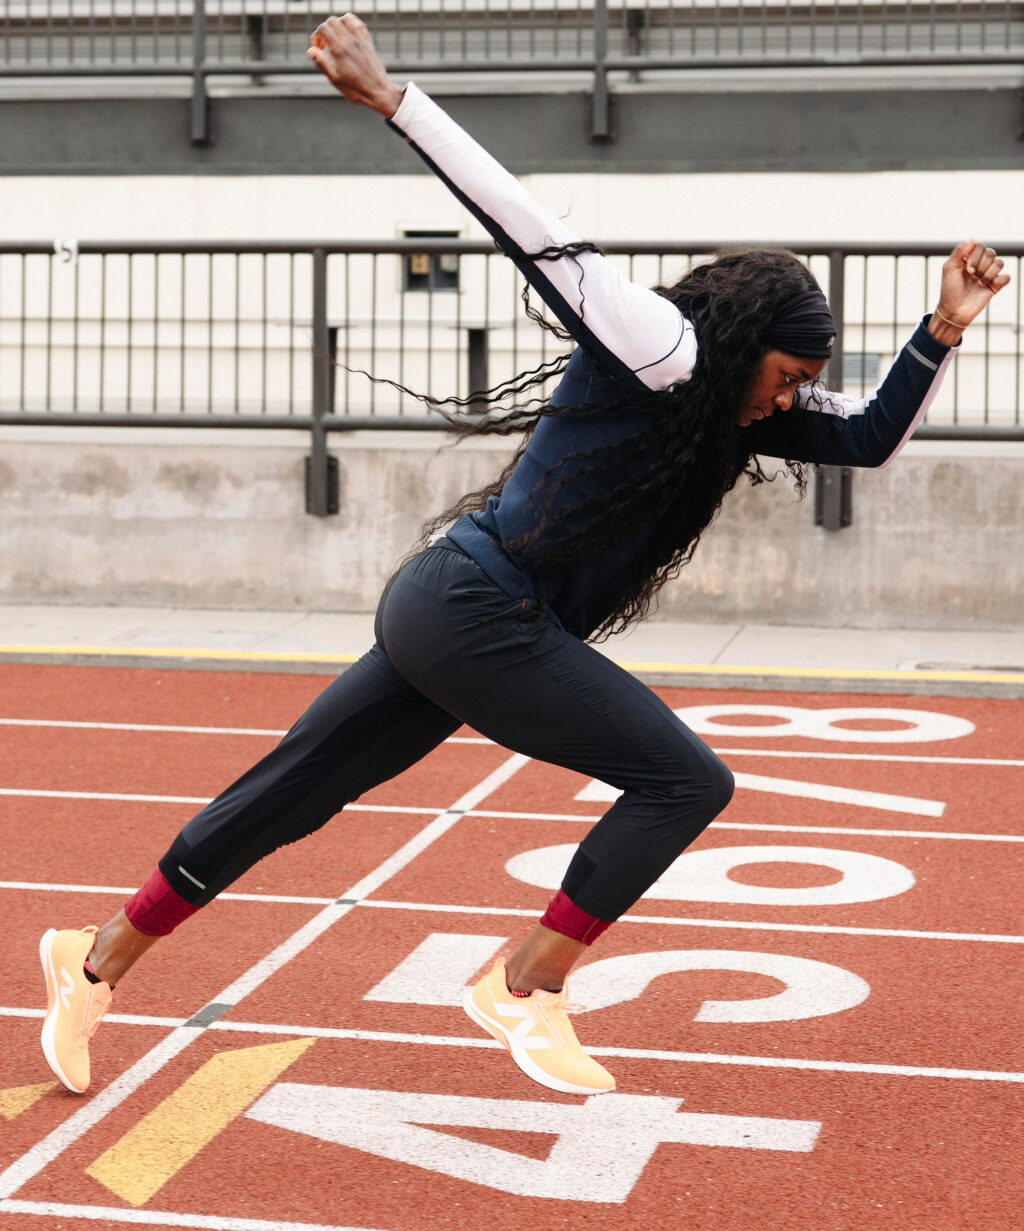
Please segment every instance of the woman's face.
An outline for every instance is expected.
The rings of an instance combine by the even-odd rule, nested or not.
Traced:
[[[797,387],[815,380],[824,369],[827,360],[798,358],[778,350],[768,350],[763,356],[736,420],[740,426],[749,426],[752,422],[769,417],[777,411],[790,410]]]

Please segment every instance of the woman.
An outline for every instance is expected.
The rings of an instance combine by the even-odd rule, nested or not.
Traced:
[[[313,35],[310,57],[345,99],[383,114],[487,228],[578,344],[548,405],[521,404],[491,417],[481,430],[523,431],[523,442],[500,479],[435,520],[448,533],[421,551],[390,581],[377,611],[375,647],[319,697],[277,748],[195,817],[180,833],[146,884],[102,930],[47,932],[39,946],[50,1000],[41,1038],[47,1060],[64,1085],[81,1093],[89,1084],[88,1040],[110,1002],[110,990],[146,950],[276,847],[311,833],[366,790],[406,769],[466,722],[499,744],[613,784],[623,794],[580,844],[552,903],[524,943],[477,984],[465,1001],[468,1015],[503,1043],[526,1075],[558,1091],[587,1094],[614,1088],[614,1079],[580,1048],[565,1013],[567,973],[586,948],[644,892],[728,803],[733,785],[730,771],[652,692],[584,642],[643,618],[661,585],[687,561],[722,499],[743,473],[762,481],[755,454],[783,458],[799,475],[799,462],[874,466],[893,458],[928,408],[963,330],[1009,280],[993,250],[968,240],[945,262],[937,310],[917,327],[877,394],[861,403],[810,389],[828,360],[835,331],[824,297],[808,270],[791,254],[773,251],[725,253],[661,293],[631,284],[562,223],[538,207],[517,183],[413,84],[403,91],[388,79],[362,23],[351,14],[326,21]]]

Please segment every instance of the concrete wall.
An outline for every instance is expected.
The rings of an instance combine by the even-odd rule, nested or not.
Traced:
[[[1012,64],[865,68],[848,65],[807,70],[684,71],[653,82],[613,82],[610,141],[591,141],[591,98],[575,84],[545,81],[537,74],[468,81],[462,90],[451,81],[420,82],[514,173],[728,173],[737,171],[838,172],[917,169],[981,171],[1020,170],[1020,67]],[[345,106],[325,82],[279,79],[254,88],[237,83],[219,86],[211,105],[211,144],[193,147],[187,80],[177,87],[125,81],[103,84],[101,96],[95,83],[0,82],[5,121],[0,127],[0,165],[7,176],[333,176],[342,168],[361,176],[424,172],[423,164],[368,111]],[[756,214],[755,197],[746,204]]]
[[[381,583],[412,542],[424,517],[482,482],[500,467],[508,446],[491,440],[452,447],[432,434],[362,434],[331,438],[341,471],[341,514],[321,520],[303,513],[303,460],[309,446],[303,433],[7,428],[0,431],[0,599],[10,602],[359,611],[373,609]],[[691,565],[663,595],[660,615],[673,619],[831,625],[838,627],[1019,628],[1024,616],[1024,445],[949,445],[913,443],[890,469],[854,474],[854,526],[831,534],[813,526],[813,500],[796,503],[788,481],[734,491]]]

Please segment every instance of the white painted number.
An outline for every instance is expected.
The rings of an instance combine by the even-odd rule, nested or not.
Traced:
[[[711,848],[683,853],[642,896],[673,901],[692,901],[773,906],[850,904],[884,899],[903,893],[916,883],[913,874],[905,865],[882,857],[859,852],[822,847],[776,845]],[[753,863],[801,863],[833,869],[842,875],[832,884],[808,887],[778,887],[744,884],[729,878],[731,870]],[[526,883],[548,889],[556,889],[576,848],[573,843],[536,849],[516,855],[505,864],[509,875]]]
[[[945,810],[945,804],[940,801],[789,779],[734,772],[735,783],[738,788],[793,797],[814,799],[844,805],[865,807],[914,815],[941,817]],[[580,802],[612,802],[621,794],[619,789],[593,778],[574,797]]]
[[[855,743],[921,743],[961,738],[975,732],[974,723],[960,717],[936,712],[896,708],[839,708],[823,709],[778,705],[729,704],[678,708],[673,712],[698,735],[738,736],[760,738],[797,737]],[[900,723],[900,727],[876,730],[838,725],[850,722],[880,721]],[[724,722],[719,719],[742,716],[775,720],[767,723],[746,723]]]
[[[752,999],[704,1002],[693,1019],[697,1021],[739,1023],[792,1021],[842,1012],[863,1002],[870,994],[870,985],[860,977],[837,966],[805,958],[768,953],[727,950],[680,950],[626,955],[594,961],[574,972],[571,982],[573,998],[593,1011],[640,997],[652,980],[662,975],[695,970],[723,970],[747,972],[781,981],[786,987],[773,995]]]
[[[702,1022],[747,1022],[790,1021],[839,1013],[862,1003],[870,993],[868,982],[841,967],[814,960],[765,952],[693,949],[658,952],[644,952],[593,961],[578,969],[571,978],[572,998],[591,1012],[639,998],[656,977],[696,970],[740,971],[782,982],[783,990],[770,995],[738,1000],[704,1002],[693,1019]],[[368,1001],[460,1007],[470,979],[489,964],[507,942],[507,937],[432,933],[364,997]]]
[[[461,1006],[468,983],[482,969],[489,966],[506,941],[506,937],[441,933],[430,933],[407,957],[364,996],[365,1000],[377,1002]]]
[[[816,1121],[679,1112],[679,1099],[614,1093],[590,1097],[579,1105],[278,1083],[245,1113],[252,1119],[388,1159],[520,1196],[582,1202],[624,1203],[660,1144],[679,1144],[809,1153],[813,1149],[822,1124]],[[465,1127],[558,1135],[549,1155],[543,1159],[445,1134],[443,1127]]]

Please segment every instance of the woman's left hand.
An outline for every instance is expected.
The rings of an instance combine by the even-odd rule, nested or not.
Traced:
[[[1011,275],[1003,272],[1004,262],[993,249],[971,239],[958,245],[943,265],[939,304],[927,327],[939,340],[956,342],[964,329],[987,307],[993,296],[1009,283]]]

